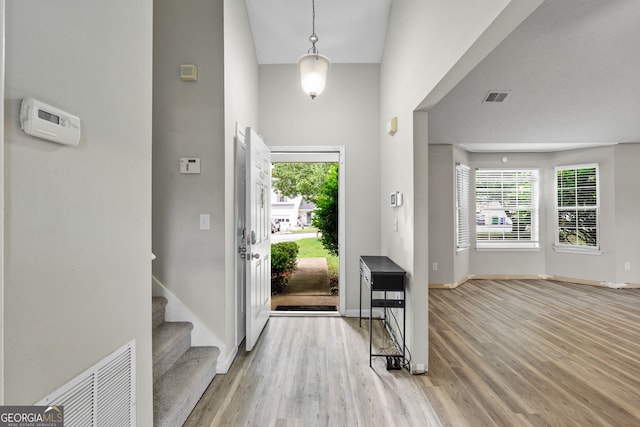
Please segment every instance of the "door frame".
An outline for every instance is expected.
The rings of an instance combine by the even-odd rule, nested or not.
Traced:
[[[321,158],[323,154],[332,153],[339,153],[339,171],[338,181],[339,185],[338,198],[338,221],[339,271],[339,312],[340,316],[345,316],[346,312],[346,285],[345,281],[346,275],[346,242],[345,221],[346,215],[345,211],[346,201],[346,165],[345,146],[279,146],[269,145],[272,155],[283,154],[299,154],[306,162],[310,162],[309,157],[317,154],[318,158],[317,162],[322,162]]]

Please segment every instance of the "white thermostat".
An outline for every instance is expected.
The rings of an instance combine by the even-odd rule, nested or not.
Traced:
[[[185,174],[200,174],[200,158],[180,158],[180,173]]]
[[[20,120],[21,128],[29,135],[62,144],[77,146],[79,142],[81,132],[80,119],[76,116],[32,98],[26,98],[22,100],[20,112]]]

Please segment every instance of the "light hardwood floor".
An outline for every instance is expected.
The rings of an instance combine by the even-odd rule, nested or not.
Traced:
[[[357,319],[327,318],[271,318],[254,353],[240,353],[228,375],[217,375],[185,426],[423,426],[640,426],[640,290],[618,290],[537,280],[507,281],[473,280],[455,290],[430,290],[430,375],[413,377],[405,372],[385,371],[383,359],[375,361],[373,370],[368,367],[368,345],[366,321],[360,329]]]

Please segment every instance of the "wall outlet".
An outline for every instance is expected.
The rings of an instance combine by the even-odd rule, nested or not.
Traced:
[[[631,269],[631,267],[630,262],[625,262],[624,267],[626,271],[630,271]]]
[[[438,269],[438,263],[433,263],[432,265],[432,269],[433,271],[437,271]]]

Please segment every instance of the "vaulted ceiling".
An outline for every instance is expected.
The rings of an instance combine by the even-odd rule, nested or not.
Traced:
[[[333,63],[380,63],[391,5],[391,0],[315,0],[316,16],[316,33],[319,38],[317,46],[320,53],[328,56]],[[259,64],[295,64],[299,57],[306,53],[311,45],[308,39],[312,31],[312,0],[246,0]]]
[[[640,142],[640,0],[547,0],[511,34],[430,111],[429,143],[457,144],[470,151],[550,151],[626,142]],[[381,58],[392,0],[316,0],[316,31],[320,39],[318,49],[335,63],[378,63]],[[311,32],[311,0],[246,0],[259,64],[294,63],[309,47],[308,37]],[[482,102],[491,90],[509,93],[502,103]]]

